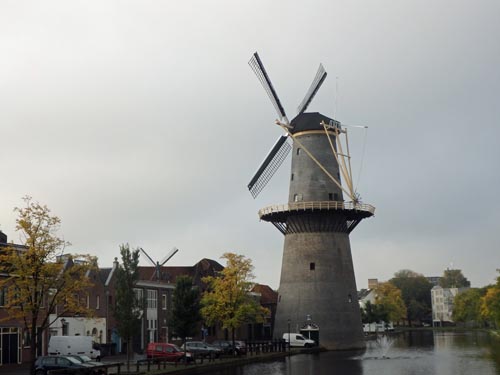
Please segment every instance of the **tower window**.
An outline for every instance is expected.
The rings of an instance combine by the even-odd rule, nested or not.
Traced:
[[[310,264],[310,270],[315,270],[315,264],[316,263],[312,262]]]
[[[295,180],[294,179],[294,175],[292,172],[291,177],[291,181]]]
[[[297,148],[296,154],[299,155],[300,155],[301,149],[299,148]]]
[[[352,302],[352,298],[351,294],[348,294],[348,302],[351,303]]]

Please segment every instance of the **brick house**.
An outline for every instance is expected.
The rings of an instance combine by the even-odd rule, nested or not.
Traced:
[[[112,267],[95,269],[87,274],[93,283],[93,287],[85,293],[78,296],[81,303],[95,312],[92,317],[75,316],[68,314],[58,316],[57,309],[48,317],[52,323],[44,334],[39,346],[37,355],[46,354],[50,337],[56,335],[79,335],[92,336],[95,342],[101,344],[103,355],[122,352],[125,348],[117,330],[114,315],[116,271],[118,266],[118,261],[116,257]],[[134,337],[133,350],[141,353],[149,342],[167,342],[173,339],[167,323],[172,309],[172,297],[177,277],[184,275],[192,277],[194,283],[202,292],[207,288],[202,279],[207,276],[215,276],[224,268],[216,260],[202,259],[192,266],[160,267],[158,273],[156,267],[139,267],[140,278],[134,291],[147,302],[142,313],[141,334]],[[4,364],[28,362],[30,358],[28,334],[23,329],[24,325],[22,321],[9,319],[7,310],[3,307],[5,300],[5,293],[0,289],[0,366]],[[276,309],[277,293],[267,286],[256,284],[251,294],[271,311],[265,323],[256,325],[250,324],[240,328],[236,334],[239,339],[256,339],[271,338],[273,321]],[[203,322],[200,322],[198,333],[193,339],[205,339],[210,342],[214,340],[227,338],[228,334],[218,327],[203,327]],[[7,244],[7,236],[0,231],[0,247],[13,246],[23,250],[27,248],[21,245]],[[0,278],[9,276],[0,274]]]

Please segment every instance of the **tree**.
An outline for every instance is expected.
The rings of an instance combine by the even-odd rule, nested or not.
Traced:
[[[386,317],[384,312],[381,310],[380,306],[371,303],[371,301],[367,301],[364,306],[361,310],[361,313],[362,323],[377,323],[381,321],[384,321]]]
[[[193,286],[193,279],[188,276],[179,276],[176,280],[176,286],[173,294],[172,307],[172,314],[169,320],[169,324],[176,335],[180,337],[185,341],[185,337],[192,336],[196,333],[197,325],[201,319],[199,301],[200,292],[198,288]]]
[[[446,269],[444,272],[442,277],[439,283],[440,286],[444,288],[455,288],[470,287],[470,281],[463,275],[461,270],[457,269]]]
[[[487,289],[485,296],[482,297],[481,302],[481,315],[486,319],[490,319],[494,324],[495,328],[500,327],[500,288],[492,287]]]
[[[4,291],[7,297],[4,306],[9,313],[9,318],[17,319],[23,322],[23,327],[30,339],[29,345],[32,363],[30,372],[34,373],[34,361],[36,357],[36,349],[41,340],[44,331],[61,316],[79,314],[85,316],[92,316],[92,311],[80,300],[92,284],[87,275],[89,271],[97,266],[97,259],[88,255],[62,255],[69,243],[56,235],[62,221],[56,216],[51,215],[51,211],[45,206],[33,201],[31,197],[24,197],[25,206],[21,208],[16,207],[14,211],[19,215],[16,221],[16,231],[20,233],[23,247],[15,246],[9,246],[0,252],[0,272],[8,276],[0,280],[0,290]],[[56,318],[51,320],[51,315]]]
[[[218,323],[222,323],[222,328],[230,329],[234,348],[235,333],[235,329],[248,322],[255,322],[259,323],[263,322],[269,310],[260,306],[250,293],[253,286],[253,268],[251,260],[243,256],[232,253],[224,253],[221,259],[226,259],[226,266],[216,278],[211,276],[203,278],[203,281],[208,284],[208,290],[203,294],[201,302],[202,307],[201,313],[208,325],[212,326]]]
[[[115,306],[113,313],[117,323],[117,329],[119,334],[127,342],[127,370],[129,370],[132,347],[131,346],[132,337],[140,332],[140,321],[142,312],[143,302],[136,293],[134,289],[139,279],[138,262],[139,264],[139,248],[131,251],[128,244],[124,245],[120,245],[120,251],[122,262],[118,267],[116,272],[115,297]]]
[[[485,295],[487,288],[480,288],[482,289],[473,288],[460,293],[454,298],[453,307],[453,320],[456,322],[476,324],[481,324],[484,322],[484,318],[481,315],[481,298]]]
[[[487,288],[485,295],[481,299],[481,304],[480,309],[482,317],[493,322],[496,328],[500,328],[500,276],[498,276],[496,284],[492,286]]]
[[[403,299],[401,290],[396,287],[392,284],[388,282],[377,285],[376,292],[375,304],[379,306],[380,310],[386,317],[388,322],[398,322],[402,320],[406,317],[407,313],[405,304]]]
[[[411,327],[412,321],[417,320],[421,321],[427,318],[431,312],[431,294],[432,284],[422,275],[410,270],[402,270],[395,273],[395,277],[388,281],[401,290],[403,300],[406,307],[408,323]]]

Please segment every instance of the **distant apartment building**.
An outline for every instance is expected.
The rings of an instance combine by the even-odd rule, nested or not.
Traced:
[[[454,323],[453,318],[453,314],[454,298],[460,293],[469,288],[444,288],[436,284],[431,290],[432,318],[433,326],[438,326],[449,325]]]

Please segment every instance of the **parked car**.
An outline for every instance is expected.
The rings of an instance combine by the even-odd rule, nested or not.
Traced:
[[[302,334],[296,333],[284,333],[283,335],[283,339],[292,347],[312,347],[316,345],[315,341],[310,339],[306,339]]]
[[[101,362],[94,361],[89,357],[85,355],[71,355],[68,357],[72,357],[76,359],[82,363],[84,363],[88,365],[93,365],[94,369],[93,373],[97,375],[102,375],[106,374],[106,366]]]
[[[193,358],[189,350],[186,353],[177,346],[173,344],[169,343],[149,343],[146,350],[146,354],[147,358],[161,358],[171,362],[176,362],[183,361],[185,357],[189,361]]]
[[[235,342],[235,346],[238,354],[246,354],[247,350],[246,344],[245,342],[240,340],[236,340]]]
[[[183,344],[181,348],[186,350],[190,352],[196,356],[209,357],[213,357],[217,358],[223,353],[223,349],[208,344],[200,341],[190,341]]]
[[[235,341],[234,345],[233,347],[233,342],[228,340],[217,340],[212,343],[213,346],[220,348],[223,352],[225,354],[231,354],[235,353],[238,355],[242,354],[246,354],[246,346],[245,342],[241,341]]]
[[[35,375],[47,375],[48,370],[58,370],[69,369],[68,373],[72,372],[75,370],[82,370],[82,374],[95,374],[96,372],[95,366],[91,364],[84,363],[71,356],[41,356],[36,359],[35,364]]]
[[[214,346],[221,349],[223,354],[233,354],[234,351],[232,343],[229,341],[221,340],[217,340],[212,343],[213,347]]]

